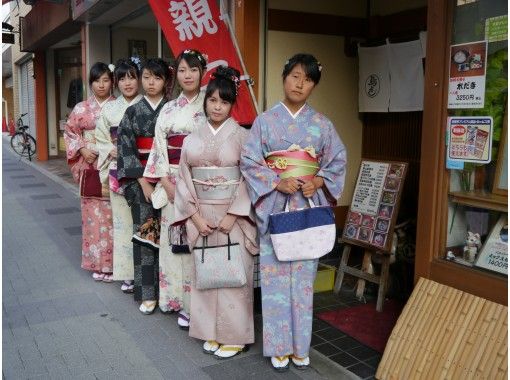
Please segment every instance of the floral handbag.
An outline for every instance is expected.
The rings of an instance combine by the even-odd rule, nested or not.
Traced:
[[[196,273],[196,281],[195,286],[198,290],[221,288],[232,288],[245,286],[247,280],[241,255],[239,243],[232,243],[228,234],[228,244],[224,245],[209,246],[207,242],[207,237],[203,237],[202,247],[194,247],[193,253]]]
[[[184,223],[176,225],[170,225],[168,228],[169,246],[170,244],[172,253],[177,254],[191,254],[188,243],[186,227]]]

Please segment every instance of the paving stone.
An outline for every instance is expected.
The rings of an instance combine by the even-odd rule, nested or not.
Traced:
[[[33,183],[29,184],[19,184],[18,186],[21,188],[35,188],[46,187],[46,184],[44,183]]]

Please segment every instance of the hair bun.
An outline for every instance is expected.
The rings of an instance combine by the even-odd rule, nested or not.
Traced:
[[[234,82],[235,82],[232,77],[236,77],[238,81],[240,77],[240,72],[236,69],[232,67],[223,66],[219,66],[214,73],[215,78],[222,78],[230,80]]]

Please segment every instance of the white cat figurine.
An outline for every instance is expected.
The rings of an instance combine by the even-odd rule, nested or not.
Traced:
[[[468,231],[466,242],[463,251],[464,260],[465,260],[473,264],[481,247],[481,242],[479,233],[475,233]]]

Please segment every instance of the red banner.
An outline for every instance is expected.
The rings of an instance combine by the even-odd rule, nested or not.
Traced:
[[[207,71],[201,84],[206,85],[210,78],[210,74],[217,66],[226,65],[236,68],[241,72],[241,80],[246,74],[242,69],[240,61],[229,32],[227,23],[220,18],[220,12],[215,0],[182,0],[178,1],[158,0],[149,0],[150,5],[162,29],[170,48],[175,56],[186,49],[195,49],[206,55],[208,60]],[[242,79],[237,100],[232,112],[232,117],[241,124],[251,124],[257,115],[246,81]]]

